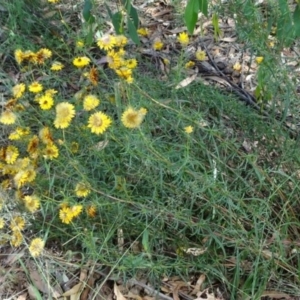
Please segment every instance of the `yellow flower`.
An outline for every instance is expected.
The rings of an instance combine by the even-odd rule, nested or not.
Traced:
[[[25,92],[25,88],[26,88],[24,83],[20,83],[22,84],[19,84],[15,86],[12,88],[12,92],[13,96],[17,99],[21,97],[22,97],[23,93]]]
[[[51,66],[50,70],[55,71],[59,71],[65,66],[60,62],[53,62],[52,66]]]
[[[52,97],[56,94],[57,94],[57,90],[53,89],[48,89],[45,91],[45,95]]]
[[[165,65],[170,65],[170,60],[166,58],[164,58],[163,61]]]
[[[15,58],[18,64],[21,64],[23,62],[24,58],[23,53],[21,49],[16,49],[14,53]]]
[[[54,100],[49,94],[45,94],[43,95],[38,98],[38,102],[40,106],[41,109],[43,110],[47,110],[51,109],[54,104]]]
[[[97,46],[98,44],[99,48],[104,50],[107,51],[113,48],[116,44],[116,38],[114,36],[106,34],[107,35],[103,35],[97,42]]]
[[[20,170],[22,171],[20,171],[15,175],[13,179],[14,181],[15,186],[18,188],[22,187],[27,181],[28,183],[27,176],[28,175],[26,171]]]
[[[17,127],[14,131],[10,133],[8,139],[11,140],[18,140],[20,139],[24,136],[29,134],[30,133],[30,129],[28,128]]]
[[[183,46],[187,46],[189,42],[189,38],[187,33],[183,32],[181,33],[180,33],[177,39],[179,43]]]
[[[43,86],[38,82],[37,81],[33,82],[33,83],[29,85],[29,91],[33,93],[38,93],[42,91],[43,90]]]
[[[97,135],[100,134],[104,133],[111,124],[112,120],[105,114],[101,112],[97,112],[95,113],[89,117],[88,123],[88,127],[91,128],[91,132],[97,134]]]
[[[68,224],[72,221],[73,217],[73,213],[71,209],[69,207],[65,207],[65,206],[61,208],[59,212],[59,217],[62,222],[63,223]]]
[[[17,99],[12,98],[8,100],[5,104],[5,108],[9,110],[10,109],[12,109],[16,107]]]
[[[26,61],[26,60],[33,63],[37,63],[37,55],[33,52],[29,50],[28,50],[24,52],[23,55],[23,60]]]
[[[25,111],[25,106],[21,104],[16,104],[15,109],[16,112],[21,111]]]
[[[34,180],[36,177],[36,172],[33,167],[29,167],[29,168],[25,170],[25,174],[27,179],[26,182],[30,182],[34,181]]]
[[[233,66],[233,70],[238,71],[236,72],[240,72],[242,67],[239,62],[236,62]]]
[[[188,134],[189,134],[193,132],[193,127],[192,126],[188,126],[184,128],[184,131]]]
[[[18,231],[18,232],[23,230],[25,226],[25,220],[20,216],[16,216],[12,218],[10,224],[10,229],[13,231]]]
[[[62,102],[56,105],[56,118],[54,122],[54,126],[57,128],[63,128],[61,129],[67,128],[70,124],[71,121],[75,115],[75,112],[74,105],[71,104],[67,102]]]
[[[43,154],[44,158],[52,160],[53,159],[58,157],[59,156],[59,152],[58,147],[54,144],[47,144],[46,148],[44,149]]]
[[[95,217],[97,213],[97,209],[95,205],[91,204],[93,205],[89,205],[86,209],[86,212],[89,217],[93,218]]]
[[[99,105],[100,101],[95,95],[88,95],[84,98],[83,105],[84,110],[89,111],[95,108]]]
[[[1,188],[6,191],[9,190],[13,189],[12,188],[12,184],[10,179],[6,179],[2,181],[0,185]],[[2,210],[2,207],[1,208]]]
[[[98,72],[97,68],[93,67],[92,67],[87,75],[87,77],[91,82],[94,86],[98,84],[99,78]]]
[[[23,200],[26,208],[32,213],[36,212],[39,209],[40,205],[40,200],[37,196],[31,195],[32,196],[26,195]]]
[[[38,153],[39,139],[37,135],[34,135],[30,140],[28,143],[27,150],[27,151],[31,157],[35,157],[35,159],[38,155]]]
[[[197,60],[202,61],[206,60],[207,59],[205,51],[199,50],[197,50],[195,54]]]
[[[82,211],[83,210],[83,206],[81,205],[76,205],[74,206],[69,208],[71,213],[72,213],[72,218],[74,218],[78,216]]]
[[[195,64],[195,62],[191,61],[190,61],[185,64],[185,68],[192,68]]]
[[[122,115],[121,120],[123,124],[126,128],[136,128],[140,126],[147,112],[147,110],[143,108],[142,108],[139,110],[135,110],[131,107],[129,107]]]
[[[162,41],[158,38],[154,40],[152,47],[154,50],[160,50],[162,49],[164,45]]]
[[[130,69],[133,69],[137,67],[137,60],[135,59],[130,59],[126,61],[125,62],[125,66]]]
[[[41,140],[44,144],[52,144],[53,142],[54,141],[50,130],[49,127],[43,127],[39,132],[39,136]]]
[[[32,256],[35,257],[39,256],[42,252],[44,248],[45,243],[44,242],[41,238],[36,238],[32,240],[29,247],[29,251]],[[53,0],[47,0],[50,1],[55,1]]]
[[[269,46],[267,47],[274,48],[275,44],[276,41],[274,40],[268,40],[267,45]]]
[[[30,158],[26,157],[22,158],[17,159],[17,161],[13,164],[19,169],[24,169],[28,167],[29,167],[29,166],[31,162]]]
[[[125,81],[130,84],[133,83],[134,80],[132,76],[130,76],[126,78]]]
[[[19,153],[18,148],[12,145],[9,145],[5,150],[5,162],[8,164],[13,164],[16,160],[19,155]]]
[[[124,61],[123,57],[117,52],[116,52],[113,50],[112,50],[107,53],[108,67],[115,70],[119,68],[123,65]]]
[[[260,56],[258,57],[256,57],[255,60],[257,64],[261,64],[264,59],[264,57]]]
[[[90,63],[90,59],[88,57],[84,56],[80,57],[78,57],[73,60],[73,65],[79,68],[82,68],[86,66]]]
[[[139,28],[137,31],[138,34],[144,37],[147,37],[149,33],[149,30],[146,28]]]
[[[76,40],[76,45],[78,48],[82,48],[84,46],[84,42],[82,40],[78,40],[77,42]]]
[[[117,70],[116,71],[117,75],[121,78],[126,80],[128,78],[132,77],[132,69],[130,69],[126,67],[123,67]]]
[[[78,184],[77,182],[75,189],[75,193],[77,197],[87,197],[90,193],[91,192],[89,184],[88,184],[84,182],[79,182]]]
[[[122,35],[117,35],[115,38],[115,46],[117,47],[121,47],[119,48],[126,46],[128,42],[128,40],[126,36]]]
[[[119,51],[116,52],[116,54],[117,54],[121,57],[125,56],[126,52],[124,49],[125,48],[120,48]]]
[[[0,123],[7,125],[13,124],[15,123],[17,118],[16,114],[15,114],[11,111],[10,110],[6,110],[1,113],[0,119]]]
[[[3,229],[5,225],[5,222],[3,218],[1,216],[0,219],[0,229]]]
[[[19,247],[21,244],[23,240],[23,236],[22,236],[21,232],[16,230],[17,231],[14,231],[11,237],[11,238],[10,242],[12,246],[17,247]]]
[[[44,63],[46,59],[50,58],[52,55],[52,54],[51,50],[50,50],[46,48],[44,48],[40,49],[35,55],[36,57],[35,59],[37,63],[42,64]]]

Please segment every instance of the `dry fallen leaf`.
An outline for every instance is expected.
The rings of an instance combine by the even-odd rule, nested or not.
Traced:
[[[205,280],[206,278],[207,277],[203,274],[201,274],[197,281],[195,286],[194,287],[193,291],[190,293],[193,295],[195,295],[201,291],[201,286]]]
[[[183,249],[181,250],[187,254],[190,254],[194,256],[198,256],[206,252],[207,250],[207,248],[186,248],[188,249]]]
[[[249,152],[247,153],[251,152],[252,148],[251,145],[248,141],[244,140],[242,144],[242,146],[246,152]]]
[[[270,297],[272,299],[282,299],[291,300],[292,298],[291,296],[285,293],[277,291],[271,290],[269,291],[264,291],[261,296],[262,297]]]
[[[123,295],[119,289],[119,288],[115,282],[114,287],[114,293],[116,297],[116,300],[126,300],[126,299]]]
[[[197,72],[191,76],[186,78],[179,83],[175,88],[175,89],[179,89],[185,87],[191,83],[197,78],[197,73],[199,72]]]
[[[83,288],[84,283],[82,282],[80,282],[74,286],[69,290],[65,292],[62,296],[66,297],[74,295],[79,296],[80,296],[80,294]]]
[[[208,289],[206,289],[201,292],[197,294],[197,298],[193,300],[222,300],[220,299],[215,297],[214,294],[208,292]]]
[[[181,287],[187,286],[188,285],[184,282],[177,282],[175,287],[173,291],[173,299],[176,300],[180,300],[179,295],[179,291]]]
[[[26,300],[27,299],[27,295],[29,294],[25,293],[20,295],[19,295],[17,299],[18,300]]]
[[[44,280],[43,275],[38,272],[34,270],[30,270],[30,274],[29,272],[30,278],[31,280],[35,288],[36,288],[40,291],[46,294],[51,295],[51,288],[48,283]]]

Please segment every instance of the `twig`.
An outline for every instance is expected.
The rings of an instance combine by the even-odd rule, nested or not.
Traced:
[[[150,293],[150,296],[160,297],[161,299],[166,300],[172,300],[174,299],[161,293],[157,291],[153,288],[143,283],[136,280],[137,279],[132,279],[128,282],[130,282],[130,284],[138,285],[142,287]]]

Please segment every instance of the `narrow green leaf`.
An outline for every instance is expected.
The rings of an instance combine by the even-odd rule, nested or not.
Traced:
[[[291,13],[288,4],[286,0],[278,0],[280,15],[278,19],[277,26],[277,36],[280,42],[281,41],[286,46],[290,45],[293,40],[294,36],[294,31]]]
[[[198,0],[189,0],[185,9],[184,16],[185,23],[190,34],[192,34],[195,28],[196,23],[198,19],[199,4]]]
[[[208,14],[208,0],[199,0],[199,9],[207,18]]]
[[[128,31],[129,35],[134,42],[138,45],[140,45],[140,41],[137,33],[137,29],[134,24],[130,19],[128,16],[127,23],[128,27]]]
[[[300,37],[300,4],[298,3],[293,14],[293,18],[295,33],[296,37]]]
[[[122,3],[128,15],[130,14],[130,10],[132,5],[131,6],[131,1],[129,0],[122,0]]]
[[[123,32],[123,17],[121,12],[115,12],[117,13],[113,14],[111,19],[114,26],[114,28],[116,32],[116,34],[122,34]]]
[[[132,18],[135,28],[138,28],[139,24],[139,22],[138,13],[136,9],[131,5],[130,12],[130,17]]]
[[[150,253],[149,240],[149,232],[146,228],[143,233],[142,240],[142,242],[143,248],[146,253]]]
[[[212,24],[214,28],[214,37],[216,41],[219,36],[220,36],[221,32],[219,25],[219,19],[217,14],[215,12],[212,17]]]
[[[85,0],[83,10],[83,17],[85,21],[91,24],[92,23],[95,21],[95,18],[92,16],[91,11],[93,7],[91,0]]]
[[[86,37],[86,43],[87,45],[91,45],[93,41],[93,30],[92,25],[89,25],[90,28],[89,29],[88,33]]]

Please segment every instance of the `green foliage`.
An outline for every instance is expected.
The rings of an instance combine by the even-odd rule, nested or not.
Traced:
[[[135,43],[139,45],[140,41],[137,32],[139,21],[137,10],[135,8],[131,3],[131,0],[122,0],[122,6],[118,12],[114,13],[111,12],[111,10],[107,4],[105,3],[106,8],[114,26],[115,32],[118,34],[124,34],[126,29],[128,30],[127,32],[129,36]],[[126,13],[126,21],[127,27],[128,28],[124,29],[124,21],[123,9]]]
[[[198,13],[201,12],[206,16],[208,16],[208,0],[189,0],[185,9],[184,15],[185,23],[187,27],[189,32],[191,33],[193,32],[196,25],[196,23],[198,19]]]
[[[214,36],[215,40],[217,40],[221,33],[222,32],[219,26],[219,18],[218,14],[214,13],[212,16],[212,24],[214,28]]]

